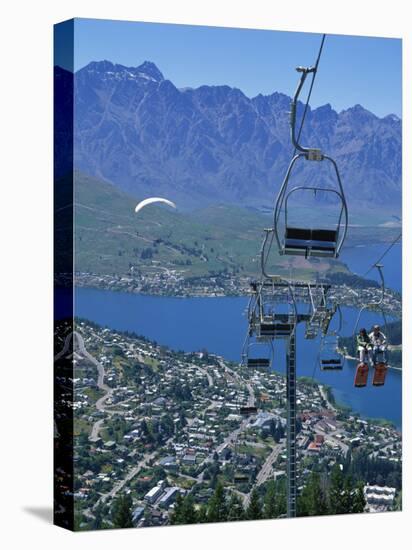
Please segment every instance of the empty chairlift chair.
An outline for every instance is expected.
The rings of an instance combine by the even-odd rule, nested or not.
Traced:
[[[294,157],[290,166],[276,203],[274,221],[274,230],[280,254],[289,255],[299,255],[307,257],[316,257],[337,258],[346,235],[347,227],[347,208],[342,186],[336,165],[333,160],[326,156],[322,157],[331,161],[336,169],[338,189],[334,189],[330,187],[308,186],[295,186],[288,191],[290,175],[296,160],[306,157],[303,153]],[[320,216],[317,223],[306,221],[300,210],[294,212],[297,204],[303,206],[307,205],[308,212],[313,211],[313,204],[306,201],[310,193],[318,197],[324,197],[324,200],[316,203],[316,212]]]
[[[320,355],[320,366],[321,370],[334,370],[334,371],[343,369],[344,359],[342,355],[338,350],[338,335],[324,335],[321,342]]]
[[[328,327],[336,312],[338,316],[338,329],[328,332],[322,334],[319,355],[320,366],[321,370],[331,370],[335,371],[342,370],[345,362],[345,352],[339,350],[339,338],[342,328],[343,320],[341,308],[338,304],[336,308],[332,308],[328,313],[329,317],[326,327]]]
[[[285,227],[284,248],[284,254],[289,255],[320,256],[336,257],[338,238],[338,230],[301,228],[291,227]]]
[[[336,162],[330,157],[322,153],[319,149],[304,147],[298,143],[295,135],[296,113],[298,98],[308,73],[314,72],[314,68],[306,68],[300,67],[296,70],[302,73],[300,81],[291,104],[290,121],[292,143],[297,151],[291,161],[282,184],[275,204],[273,229],[280,254],[297,255],[302,255],[307,258],[313,256],[337,258],[346,236],[348,221],[347,205],[340,176]],[[321,208],[319,208],[319,223],[310,224],[300,213],[298,217],[301,221],[290,221],[290,209],[294,210],[290,204],[291,198],[303,197],[306,191],[311,191],[315,193],[335,200],[337,205],[336,214],[328,224],[324,224],[325,219]],[[337,184],[319,185],[299,185],[291,188],[290,177],[298,160],[327,163],[332,164],[332,174]],[[304,200],[297,201],[301,207],[306,205]],[[326,211],[324,203],[317,203]]]
[[[239,411],[240,415],[245,416],[253,415],[257,414],[257,407],[253,406],[240,406]]]
[[[247,366],[250,368],[254,368],[265,369],[270,367],[270,359],[262,357],[254,358],[247,357]]]
[[[282,338],[290,336],[294,326],[290,323],[278,321],[272,320],[274,321],[264,321],[259,324],[259,338]]]
[[[271,360],[273,352],[273,347],[266,343],[257,342],[247,343],[242,359],[243,365],[251,369],[270,369],[271,365]]]

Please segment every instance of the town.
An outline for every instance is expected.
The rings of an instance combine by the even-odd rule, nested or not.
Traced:
[[[74,492],[76,522],[80,529],[113,528],[113,510],[121,495],[128,495],[134,527],[172,524],[179,501],[189,496],[197,510],[206,504],[220,485],[246,511],[258,494],[263,498],[269,486],[277,487],[281,500],[286,472],[285,430],[286,388],[285,377],[274,372],[249,371],[239,365],[207,352],[189,353],[175,352],[133,335],[115,332],[81,320],[74,331],[65,338],[66,346],[72,338],[74,372],[71,380],[59,380],[63,384],[74,384]],[[304,493],[314,471],[321,473],[346,468],[354,478],[362,481],[362,509],[373,512],[400,508],[401,493],[401,434],[389,424],[368,420],[335,406],[330,390],[309,379],[300,379],[297,390],[299,412],[298,427],[298,491]],[[255,414],[241,414],[247,407],[256,409]],[[281,505],[275,517],[283,517]]]
[[[77,272],[75,275],[77,287],[90,287],[100,289],[163,296],[188,297],[206,297],[247,296],[250,292],[251,278],[244,276],[234,276],[222,274],[214,276],[185,278],[180,271],[172,269],[166,269],[148,273],[130,274],[124,276]],[[329,295],[329,299],[346,306],[360,308],[367,304],[379,301],[381,294],[381,288],[377,283],[373,286],[366,281],[355,276],[355,284],[340,282],[332,285]],[[402,304],[401,295],[391,289],[386,288],[382,305],[387,315],[397,317],[401,317]]]

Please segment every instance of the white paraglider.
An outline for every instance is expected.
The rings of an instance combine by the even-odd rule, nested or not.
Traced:
[[[135,209],[135,213],[137,213],[141,210],[146,206],[153,203],[158,203],[158,202],[166,204],[171,207],[176,209],[176,204],[171,201],[167,199],[159,197],[151,197],[153,198],[148,198],[143,200],[136,205]]]

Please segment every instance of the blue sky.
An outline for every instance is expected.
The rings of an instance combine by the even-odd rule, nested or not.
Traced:
[[[153,61],[166,77],[178,87],[225,84],[239,88],[250,98],[261,93],[266,95],[277,91],[292,95],[297,83],[297,74],[293,69],[298,65],[311,65],[315,61],[321,38],[320,34],[180,25],[85,19],[75,19],[75,71],[93,60],[97,61],[105,59],[128,66],[137,66],[146,60]],[[379,116],[394,113],[401,117],[401,85],[402,45],[399,39],[327,35],[318,74],[312,97],[312,108],[329,102],[337,112],[359,103]]]

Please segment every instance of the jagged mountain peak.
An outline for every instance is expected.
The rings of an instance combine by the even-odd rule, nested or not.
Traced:
[[[93,62],[75,74],[76,95],[75,156],[78,168],[91,175],[102,177],[131,194],[138,196],[151,195],[168,196],[183,205],[197,206],[206,202],[263,205],[272,204],[274,195],[290,161],[291,149],[289,121],[290,97],[280,92],[248,98],[241,90],[226,85],[179,89],[170,80],[166,80],[155,64],[148,60],[136,67],[127,67],[107,61]],[[368,204],[372,189],[379,187],[379,195],[375,200],[385,204],[399,202],[401,175],[401,124],[391,116],[379,118],[359,104],[338,113],[329,104],[308,110],[302,135],[303,143],[318,147],[337,160],[349,200],[353,197]],[[315,176],[303,164],[300,176],[305,185]],[[299,102],[298,119],[305,105]]]
[[[136,71],[137,71],[151,77],[155,80],[159,82],[164,80],[164,77],[162,73],[154,63],[150,61],[144,61],[142,64],[137,67]]]
[[[154,63],[149,61],[145,61],[140,65],[136,67],[130,67],[119,64],[115,64],[107,60],[100,61],[92,61],[77,73],[94,73],[103,79],[128,80],[134,80],[138,79],[149,80],[155,82],[161,82],[164,80],[164,76]]]
[[[361,105],[359,104],[355,104],[355,105],[347,109],[343,110],[340,114],[344,114],[344,115],[356,117],[357,119],[364,118],[374,119],[378,119],[378,117],[373,113]]]

